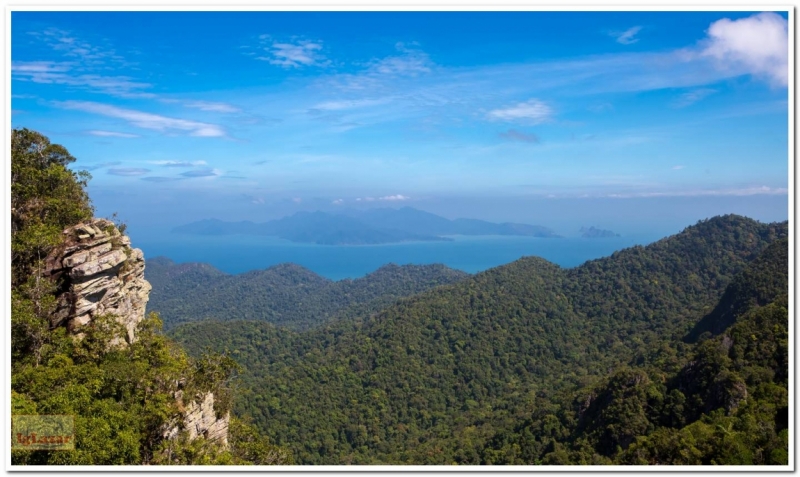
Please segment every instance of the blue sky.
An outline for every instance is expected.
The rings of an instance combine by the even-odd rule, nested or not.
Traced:
[[[285,12],[13,12],[12,17],[12,124],[43,132],[78,158],[74,167],[91,170],[90,192],[101,215],[115,211],[133,223],[167,224],[208,217],[262,220],[301,210],[408,205],[446,215],[572,226],[590,220],[618,225],[637,210],[687,225],[707,213],[742,212],[763,220],[786,220],[788,179],[787,13],[743,12]]]

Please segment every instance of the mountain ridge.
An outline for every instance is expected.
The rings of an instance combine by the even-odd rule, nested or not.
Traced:
[[[409,207],[399,209],[383,208],[364,211],[346,210],[337,213],[300,211],[292,215],[262,223],[255,223],[251,221],[228,222],[217,219],[205,219],[172,228],[172,233],[179,233],[199,235],[221,235],[236,234],[274,236],[300,243],[314,243],[324,245],[357,245],[394,243],[410,241],[452,241],[447,235],[514,235],[547,238],[561,237],[551,230],[543,226],[505,222],[500,224],[474,219],[458,219],[452,220]]]
[[[250,416],[277,442],[290,446],[298,460],[307,463],[514,463],[557,462],[576,425],[571,403],[574,393],[598,384],[609,374],[626,366],[655,366],[675,374],[689,357],[682,337],[720,300],[726,286],[772,243],[787,234],[787,223],[764,224],[739,216],[730,215],[703,221],[646,247],[632,247],[572,269],[563,269],[538,257],[528,257],[477,274],[465,280],[404,298],[360,321],[341,320],[304,333],[287,335],[264,323],[226,322],[224,333],[215,322],[194,323],[175,329],[172,334],[190,350],[210,345],[233,351],[247,369],[244,389],[235,409]],[[540,434],[523,461],[503,444],[515,434],[515,424],[533,416]],[[599,445],[569,459],[565,462],[608,463],[616,455]],[[312,402],[302,398],[311,388],[321,398]],[[624,448],[633,443],[622,434],[613,434]],[[576,438],[596,439],[595,434],[578,434]],[[619,432],[612,424],[604,425],[614,433]]]
[[[349,316],[362,316],[395,299],[466,278],[469,274],[440,264],[420,265],[406,265],[386,264],[363,277],[333,281],[297,264],[289,263],[278,264],[262,270],[253,270],[236,275],[224,274],[208,264],[193,263],[177,264],[168,259],[158,257],[151,259],[157,266],[147,268],[148,278],[153,285],[148,311],[158,311],[164,318],[165,330],[184,322],[208,319],[236,319],[265,320],[295,329],[303,329],[336,319],[342,314]],[[177,273],[173,270],[189,270],[189,273]]]

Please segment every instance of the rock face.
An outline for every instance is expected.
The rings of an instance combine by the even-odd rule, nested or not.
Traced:
[[[51,327],[65,326],[72,333],[81,337],[81,328],[92,322],[95,317],[107,314],[114,315],[127,331],[126,341],[130,343],[136,341],[135,328],[144,319],[151,286],[144,278],[145,263],[142,250],[131,248],[129,238],[123,235],[111,221],[104,219],[93,219],[65,230],[63,243],[49,254],[46,260],[45,274],[58,284],[57,298],[58,304],[57,310],[51,315]],[[170,424],[164,434],[165,438],[171,439],[176,437],[181,429],[187,430],[189,440],[202,437],[210,441],[215,441],[227,448],[228,442],[229,413],[218,419],[214,407],[214,395],[210,392],[196,396],[197,400],[183,406],[183,390],[177,389],[175,393],[176,401],[183,412],[182,425]],[[114,345],[122,344],[120,339],[109,344]]]
[[[130,248],[130,238],[121,234],[112,221],[104,219],[94,219],[69,228],[64,231],[65,241],[47,257],[45,274],[59,282],[58,308],[51,318],[51,327],[65,325],[70,332],[80,334],[80,328],[91,322],[94,317],[105,314],[114,314],[127,330],[127,342],[135,342],[135,327],[143,320],[151,286],[144,278],[144,260],[142,250]]]
[[[190,402],[185,408],[182,426],[173,425],[163,434],[166,439],[175,439],[182,428],[188,433],[188,439],[193,440],[199,437],[215,442],[224,447],[228,447],[228,431],[231,413],[227,412],[223,417],[217,418],[214,406],[215,402],[213,393],[208,392],[195,401]],[[179,403],[183,403],[183,391],[178,391],[175,396]]]

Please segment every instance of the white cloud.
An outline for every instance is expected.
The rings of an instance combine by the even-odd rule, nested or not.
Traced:
[[[122,119],[137,127],[165,132],[187,132],[190,136],[209,137],[220,137],[225,136],[225,132],[221,126],[188,120],[168,117],[140,111],[120,108],[105,104],[83,101],[65,101],[53,103],[57,106],[66,109],[72,109]]]
[[[627,45],[635,43],[639,41],[639,39],[633,37],[643,28],[640,26],[634,26],[623,32],[613,32],[609,34],[615,38],[618,43],[622,44]]]
[[[59,53],[66,61],[57,62],[49,61],[14,62],[12,66],[12,77],[17,80],[48,84],[59,84],[82,88],[94,92],[129,98],[151,98],[157,95],[141,91],[153,86],[151,84],[135,81],[129,76],[106,76],[104,72],[110,70],[116,71],[133,65],[112,49],[104,47],[98,47],[78,38],[70,32],[54,28],[50,28],[27,33]]]
[[[65,62],[39,61],[33,61],[29,62],[12,62],[12,73],[33,75],[36,74],[49,74],[69,71],[72,68],[71,63]]]
[[[260,56],[256,58],[284,68],[298,68],[302,66],[316,66],[321,67],[328,66],[331,62],[318,52],[322,49],[322,43],[318,41],[317,42],[305,40],[293,42],[282,42],[274,41],[267,35],[262,35],[259,37],[262,41],[263,49],[267,52],[267,56]]]
[[[362,99],[340,100],[328,101],[316,104],[309,109],[312,111],[338,111],[347,110],[379,105],[387,103],[390,100],[387,98],[383,98],[381,99]]]
[[[672,103],[673,107],[680,108],[686,107],[705,98],[706,97],[717,92],[717,90],[709,88],[700,88],[682,94]]]
[[[137,82],[126,76],[104,76],[93,74],[70,74],[74,65],[68,62],[35,61],[31,62],[12,62],[12,76],[14,80],[27,81],[43,84],[59,84],[80,87],[97,92],[124,97],[154,97],[154,94],[140,91],[152,87],[147,83]]]
[[[708,38],[701,54],[714,58],[723,69],[741,69],[753,75],[763,77],[776,85],[786,86],[788,82],[788,25],[786,20],[776,13],[765,12],[737,20],[722,19],[715,22],[708,28]]]
[[[377,200],[388,201],[403,201],[408,200],[411,198],[410,197],[399,194],[395,195],[393,195],[381,197]],[[372,200],[372,198],[366,198],[367,201]]]
[[[368,91],[373,95],[378,91],[391,87],[393,81],[401,80],[408,77],[417,77],[424,74],[434,73],[436,65],[425,52],[417,48],[411,48],[402,43],[397,43],[395,47],[399,54],[374,59],[364,64],[365,69],[355,74],[341,74],[325,79],[325,84],[341,90],[350,91]]]
[[[41,31],[29,32],[30,35],[36,37],[55,50],[61,52],[63,56],[76,59],[82,66],[87,67],[101,66],[109,63],[114,63],[117,67],[130,65],[126,60],[113,49],[100,47],[92,44],[82,39],[77,37],[74,33],[56,28],[48,28]]]
[[[331,202],[333,203],[331,204],[336,205],[340,205],[344,204],[344,200],[342,199],[337,199]]]
[[[491,111],[486,115],[490,120],[509,121],[524,121],[534,124],[538,124],[549,120],[553,114],[553,109],[544,102],[537,99],[530,100],[510,107],[497,109]]]
[[[206,161],[201,160],[197,161],[186,161],[164,160],[160,160],[158,161],[150,161],[150,163],[163,166],[170,167],[193,167],[198,166],[207,165]]]
[[[396,48],[402,54],[394,56],[390,56],[374,61],[370,64],[370,72],[383,75],[412,76],[430,72],[434,65],[427,54],[419,49],[414,49],[406,47],[404,43],[397,43]]]
[[[139,135],[119,132],[98,130],[92,130],[88,131],[88,134],[96,136],[105,137],[135,138],[140,137]]]
[[[199,101],[187,101],[183,103],[185,107],[195,108],[204,111],[226,113],[234,113],[241,112],[241,109],[226,103],[219,102]]]
[[[685,166],[683,165],[677,165],[672,167],[673,170],[680,170],[685,168]]]

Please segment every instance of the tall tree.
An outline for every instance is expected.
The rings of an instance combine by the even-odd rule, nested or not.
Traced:
[[[76,160],[64,147],[50,142],[48,138],[37,132],[23,128],[12,130],[11,151],[11,222],[12,244],[12,287],[16,287],[27,281],[34,271],[37,265],[58,242],[63,229],[93,216],[93,208],[85,188],[91,176],[87,171],[74,172],[65,167]]]

